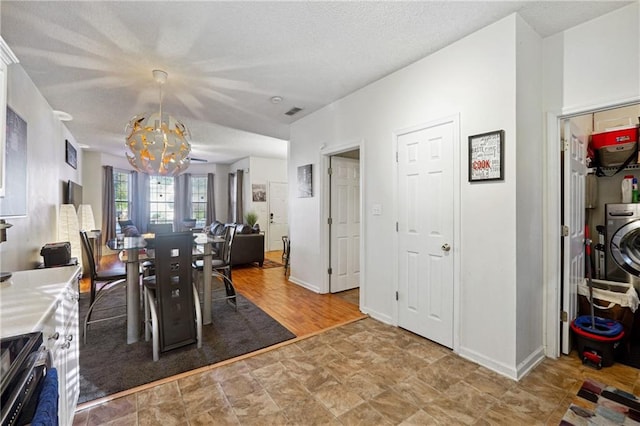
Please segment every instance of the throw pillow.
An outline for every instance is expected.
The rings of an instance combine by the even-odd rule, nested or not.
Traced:
[[[124,235],[124,236],[128,237],[132,237],[139,236],[140,234],[137,228],[133,225],[125,225],[125,226],[121,228]]]
[[[135,226],[131,220],[120,220],[122,221],[118,221],[119,225],[120,225],[121,229],[124,229],[124,227],[129,226]]]
[[[236,232],[239,234],[249,234],[253,233],[253,229],[247,224],[238,224],[237,227]]]
[[[210,233],[215,236],[219,236],[224,234],[225,226],[225,225],[218,221],[214,221],[211,225],[210,229]]]

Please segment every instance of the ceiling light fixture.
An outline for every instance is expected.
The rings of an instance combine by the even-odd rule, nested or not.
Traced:
[[[279,104],[284,99],[280,96],[274,96],[270,99],[273,104]]]
[[[141,114],[133,117],[124,129],[127,134],[126,145],[134,156],[127,154],[127,158],[132,166],[138,171],[152,175],[169,175],[174,176],[187,169],[190,163],[188,156],[192,148],[188,140],[190,134],[185,125],[172,116],[162,112],[162,85],[166,82],[168,74],[161,70],[153,70],[153,77],[159,85],[160,99],[158,112]]]
[[[66,112],[58,110],[54,110],[53,113],[59,120],[64,122],[68,121],[72,121],[73,119],[72,115]]]

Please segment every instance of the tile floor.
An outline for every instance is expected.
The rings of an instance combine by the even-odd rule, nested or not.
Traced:
[[[74,425],[311,425],[430,425],[545,425],[557,425],[571,402],[586,403],[575,396],[584,378],[589,377],[640,395],[640,371],[618,364],[598,371],[584,366],[574,355],[557,360],[545,359],[537,368],[519,382],[512,381],[464,359],[438,345],[403,330],[369,319],[364,319],[276,349],[265,353],[131,394],[76,413]]]

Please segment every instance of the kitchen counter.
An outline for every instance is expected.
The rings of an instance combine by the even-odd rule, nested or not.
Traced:
[[[0,283],[0,337],[5,337],[42,330],[45,320],[51,316],[69,285],[70,281],[76,279],[81,270],[79,265],[62,267],[30,270],[14,272],[10,280]],[[77,288],[77,284],[73,284],[72,288]]]

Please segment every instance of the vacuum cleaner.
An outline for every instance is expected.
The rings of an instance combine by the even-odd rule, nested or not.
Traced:
[[[620,345],[624,335],[624,330],[622,324],[615,320],[596,317],[594,313],[593,292],[593,287],[591,271],[591,241],[589,237],[588,225],[585,229],[586,276],[589,292],[590,315],[582,315],[573,320],[570,326],[574,333],[579,355],[584,364],[599,369],[613,364],[615,352]]]

